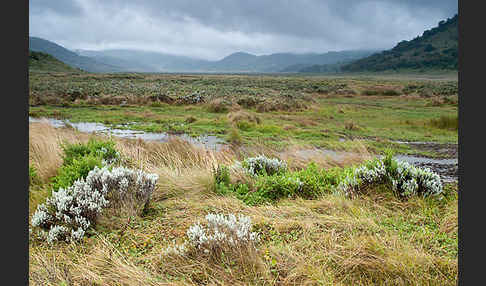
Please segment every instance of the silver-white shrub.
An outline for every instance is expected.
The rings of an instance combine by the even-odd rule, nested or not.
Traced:
[[[262,175],[265,171],[267,175],[272,175],[279,172],[287,170],[287,163],[277,158],[269,158],[264,155],[259,155],[255,157],[247,158],[243,161],[242,166],[245,169],[252,175]]]
[[[68,233],[68,228],[67,228],[64,226],[57,225],[53,225],[49,231],[47,238],[48,243],[52,243],[56,241],[67,240],[69,239],[67,235]]]
[[[427,168],[420,168],[403,161],[396,161],[397,167],[395,176],[391,178],[393,189],[403,196],[408,196],[420,194],[424,196],[437,195],[443,192],[443,188],[439,174],[433,172]]]
[[[51,197],[47,199],[45,203],[39,205],[31,220],[32,226],[40,228],[44,230],[49,230],[48,243],[62,239],[77,241],[81,240],[88,228],[95,223],[97,218],[101,213],[103,209],[110,206],[114,207],[118,206],[125,201],[129,200],[145,206],[149,201],[151,195],[154,190],[159,176],[155,174],[147,174],[140,170],[132,170],[127,168],[121,167],[114,168],[110,171],[106,165],[105,167],[101,168],[96,167],[88,173],[86,178],[75,181],[72,186],[65,189],[61,188],[57,191],[53,191]]]
[[[353,194],[357,192],[364,187],[369,185],[387,181],[391,182],[393,190],[400,196],[405,197],[416,195],[428,196],[431,195],[438,195],[443,192],[443,186],[439,175],[426,168],[420,168],[403,161],[391,159],[392,164],[396,166],[391,171],[386,168],[383,159],[376,159],[355,169],[352,174],[346,177],[338,186],[338,190],[348,195]]]
[[[205,218],[207,222],[204,226],[199,222],[192,225],[187,232],[187,240],[181,245],[177,246],[175,245],[167,248],[164,254],[172,254],[183,255],[190,251],[194,251],[201,254],[213,254],[217,255],[223,252],[241,248],[247,248],[256,249],[256,245],[259,240],[259,236],[256,232],[251,232],[252,225],[249,217],[240,214],[238,217],[233,214],[228,215],[208,213]]]
[[[191,94],[189,94],[179,97],[179,100],[183,102],[183,103],[192,104],[200,103],[205,101],[204,91],[198,92],[200,91],[198,91]]]
[[[354,169],[352,174],[348,175],[338,186],[338,190],[348,195],[350,194],[357,193],[361,189],[366,186],[380,182],[381,182],[386,178],[387,174],[385,166],[383,161],[375,159],[359,167]]]

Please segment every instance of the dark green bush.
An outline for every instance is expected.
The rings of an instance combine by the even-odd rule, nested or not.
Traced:
[[[366,89],[368,90],[364,90],[362,93],[362,94],[367,95],[378,95],[379,92],[376,90]]]
[[[382,91],[382,94],[386,96],[396,96],[400,94],[400,93],[395,90],[391,89],[387,89],[387,90]]]

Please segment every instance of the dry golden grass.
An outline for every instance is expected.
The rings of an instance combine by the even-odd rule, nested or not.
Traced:
[[[177,139],[162,143],[114,138],[117,148],[127,160],[125,164],[159,174],[158,185],[147,213],[141,216],[104,217],[93,231],[94,235],[88,237],[80,244],[59,244],[50,246],[43,242],[31,241],[29,247],[29,280],[32,285],[455,285],[457,278],[457,248],[450,250],[450,244],[440,244],[439,234],[447,239],[457,238],[457,199],[439,203],[418,198],[402,202],[386,192],[377,191],[352,199],[329,193],[316,200],[284,199],[273,205],[249,206],[236,198],[216,195],[212,190],[213,184],[212,169],[219,164],[230,164],[248,155],[265,154],[287,160],[293,170],[303,167],[312,159],[325,168],[359,163],[371,156],[363,145],[354,141],[354,152],[344,153],[339,157],[332,158],[323,154],[303,157],[297,148],[277,151],[264,147],[244,147],[215,151],[193,146]],[[256,253],[230,252],[222,259],[216,261],[202,257],[186,256],[181,257],[163,256],[163,250],[175,241],[181,243],[189,226],[204,218],[207,212],[240,213],[251,217],[255,231],[259,232],[262,239]],[[66,129],[54,129],[42,123],[29,125],[30,162],[41,170],[44,179],[48,179],[61,163],[59,143],[65,140],[72,142],[87,141],[90,136]]]
[[[44,183],[49,178],[55,175],[57,170],[62,163],[62,150],[60,145],[64,140],[71,143],[88,141],[89,135],[80,133],[76,133],[66,129],[57,129],[53,127],[47,122],[30,123],[29,128],[29,164],[35,167],[40,178]]]
[[[230,123],[235,124],[240,121],[246,121],[255,123],[259,124],[261,121],[260,117],[250,112],[243,110],[236,110],[238,111],[233,111],[229,113],[228,112],[227,119],[228,119]]]

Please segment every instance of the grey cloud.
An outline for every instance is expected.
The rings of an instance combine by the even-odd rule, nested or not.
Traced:
[[[457,13],[457,0],[427,1],[400,1],[396,0],[382,1],[365,0],[293,1],[284,0],[280,1],[259,0],[193,1],[186,0],[172,1],[148,1],[82,0],[80,1],[30,1],[29,18],[31,35],[42,37],[59,43],[71,48],[134,48],[214,59],[220,58],[236,51],[245,51],[257,54],[266,54],[276,52],[325,52],[331,50],[368,49],[381,49],[390,48],[399,41],[412,38],[435,25],[440,21]]]

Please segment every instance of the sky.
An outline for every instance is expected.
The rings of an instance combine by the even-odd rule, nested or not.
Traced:
[[[47,39],[72,50],[134,49],[159,52],[211,60],[218,60],[232,53],[241,51],[259,55],[283,52],[301,53],[367,49],[372,50],[390,49],[402,40],[410,40],[422,34],[424,30],[437,26],[438,22],[451,17],[458,12],[457,0],[262,0],[222,0],[218,1],[196,0],[140,0],[134,1],[126,0],[29,0],[29,35]]]

